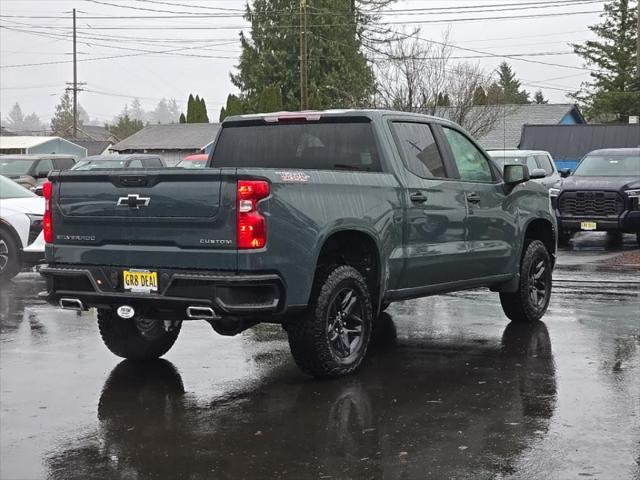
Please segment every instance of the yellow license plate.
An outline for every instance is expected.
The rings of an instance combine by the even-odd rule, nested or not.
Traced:
[[[124,289],[129,290],[143,292],[158,291],[158,277],[157,272],[153,272],[146,270],[124,270],[123,275]]]
[[[596,222],[590,222],[585,221],[581,222],[581,230],[585,230],[589,231],[598,229],[597,228],[597,226]]]

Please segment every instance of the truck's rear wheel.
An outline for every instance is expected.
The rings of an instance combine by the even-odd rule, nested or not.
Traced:
[[[551,297],[552,281],[552,269],[550,256],[544,244],[538,240],[529,240],[526,244],[520,267],[520,281],[518,291],[513,293],[507,292],[500,293],[501,305],[506,316],[513,321],[532,322],[539,320],[546,312]]]
[[[306,373],[319,378],[332,378],[349,374],[357,369],[365,357],[370,338],[373,319],[371,300],[365,280],[355,268],[348,266],[339,266],[320,270],[315,281],[310,304],[307,311],[302,317],[291,321],[287,329],[291,352],[298,366]]]
[[[113,310],[98,310],[98,325],[103,342],[111,352],[118,356],[129,359],[142,360],[158,358],[168,352],[177,339],[181,326],[181,322],[175,322],[169,331],[165,330],[164,321],[140,318],[124,319],[118,317]]]

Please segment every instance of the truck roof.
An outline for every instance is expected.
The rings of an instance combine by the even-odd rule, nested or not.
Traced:
[[[433,116],[420,113],[398,111],[377,109],[330,109],[327,110],[287,111],[264,113],[259,113],[229,116],[224,119],[223,124],[233,122],[254,121],[259,120],[272,121],[276,122],[281,118],[305,118],[311,120],[317,120],[322,117],[364,117],[372,119],[379,119],[385,116],[390,116],[403,117],[423,120],[434,121],[445,124],[455,125],[455,123],[443,118]]]

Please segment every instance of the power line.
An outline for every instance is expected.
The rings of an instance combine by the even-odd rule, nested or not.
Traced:
[[[582,15],[588,14],[601,13],[598,9],[589,11],[581,11],[554,13],[504,16],[484,17],[473,17],[427,20],[393,21],[388,21],[384,24],[395,25],[415,25],[445,23],[460,23],[493,20],[524,20],[524,19]],[[138,30],[236,30],[241,30],[247,26],[225,26],[221,25],[199,26],[166,25],[167,26],[109,26],[81,27],[82,30]],[[307,26],[310,28],[323,28],[346,27],[352,27],[353,23],[339,23],[335,24],[311,24]],[[290,25],[275,25],[268,28],[272,29],[298,29],[299,25],[288,24]],[[34,25],[30,24],[30,28],[43,29],[59,29],[62,27],[56,27],[44,25]]]

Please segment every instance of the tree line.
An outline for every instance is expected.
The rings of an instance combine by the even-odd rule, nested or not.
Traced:
[[[283,19],[297,19],[300,15],[300,0],[254,0],[253,5],[247,7],[245,18],[251,23],[249,34],[240,36],[242,51],[236,72],[231,74],[231,81],[240,93],[229,95],[219,119],[236,114],[300,109],[301,103],[300,58],[305,51],[308,58],[308,107],[314,109],[354,107],[375,107],[436,113],[447,107],[455,120],[474,131],[469,122],[486,124],[489,118],[468,117],[471,107],[534,103],[543,104],[548,102],[540,89],[532,94],[523,88],[511,66],[503,61],[495,71],[486,71],[474,63],[453,60],[452,55],[454,48],[446,34],[440,42],[422,42],[419,30],[408,32],[393,32],[376,21],[382,7],[391,3],[378,0],[306,0],[312,13],[310,25],[305,28],[282,28]],[[625,121],[631,115],[640,114],[640,75],[637,59],[638,0],[610,0],[605,3],[601,23],[588,27],[598,38],[571,46],[590,71],[590,80],[569,96],[580,105],[588,118],[595,121]],[[303,51],[301,35],[305,37],[309,49]]]

